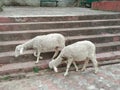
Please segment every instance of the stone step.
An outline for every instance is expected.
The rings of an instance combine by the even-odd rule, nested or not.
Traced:
[[[16,58],[15,59],[14,52],[15,51],[4,52],[0,53],[0,62],[1,64],[16,63],[23,62],[32,61],[30,60],[35,61],[36,59],[37,58],[33,56],[33,50],[26,50],[28,51],[24,52],[24,54]],[[116,51],[120,50],[120,42],[109,42],[107,43],[100,43],[96,44],[96,53],[100,53],[107,52]],[[48,59],[52,58],[52,57],[54,53],[52,52],[45,52],[47,53],[42,53],[41,56],[42,56],[44,61],[44,59]]]
[[[72,36],[68,37],[70,36],[67,37],[66,35],[66,41],[67,39],[66,44],[66,45],[71,44],[78,41],[83,40],[89,40],[95,43],[103,43],[119,41],[120,39],[120,33],[116,33],[118,34],[107,34],[93,35],[86,35]],[[4,41],[0,42],[0,52],[14,51],[14,50],[16,46],[16,45],[24,43],[29,40],[20,40],[18,41]]]
[[[95,35],[102,34],[107,34],[105,33],[112,34],[119,33],[120,31],[120,26],[99,26],[97,27],[88,27],[76,28],[72,28],[58,29],[54,29],[38,30],[32,30],[16,31],[10,31],[0,32],[0,41],[6,41],[21,40],[30,39],[38,35],[41,35],[51,33],[60,33],[64,35],[65,36],[71,36],[86,35],[93,35],[97,34]]]
[[[0,63],[3,64],[16,63],[24,62],[33,61],[35,62],[36,60],[36,58],[33,54],[33,50],[27,50],[29,51],[25,51],[24,54],[16,58],[14,55],[14,51],[7,52],[1,53],[0,54]],[[52,58],[52,57],[54,53],[52,52],[48,52],[44,53],[41,53],[41,57],[42,55],[43,59],[39,61],[45,61],[43,60],[48,59]]]
[[[0,75],[10,74],[13,73],[24,72],[28,72],[33,71],[34,66],[35,67],[37,67],[41,70],[46,69],[48,68],[48,64],[50,60],[49,59],[47,60],[42,61],[44,60],[42,60],[37,64],[36,65],[34,61],[25,62],[17,63],[5,64],[1,64],[0,67]],[[113,63],[120,63],[120,61],[119,60],[115,60],[115,59],[119,59],[120,57],[120,51],[114,51],[116,52],[101,53],[97,54],[97,58],[99,66],[102,62],[103,66],[105,63],[103,62],[109,62],[106,64]],[[82,62],[77,62],[80,64],[82,64]],[[65,66],[67,66],[63,63],[62,67],[64,65]]]
[[[120,19],[105,19],[101,20],[88,20],[72,21],[62,21],[46,22],[34,22],[18,23],[0,23],[0,30],[3,31],[9,31],[24,30],[32,30],[47,29],[51,29],[66,28],[74,28],[85,27],[89,27],[104,26],[109,26],[116,25],[120,25]]]
[[[0,23],[20,23],[23,22],[21,23],[26,22],[42,22],[57,21],[71,21],[86,20],[101,19],[119,19],[120,18],[120,14],[102,14],[100,15],[91,15],[77,16],[52,16],[46,17],[48,16],[43,17],[45,16],[35,17],[0,17]]]
[[[26,62],[22,63],[24,62],[18,63],[16,63],[12,64],[14,63],[10,64],[5,64],[0,66],[0,75],[11,74],[11,73],[24,72],[33,71],[34,66],[35,67],[39,67],[39,69],[47,69],[48,67],[49,60],[43,60],[45,61],[40,61],[39,64],[35,64],[35,62],[33,61]]]
[[[40,69],[44,69],[48,68],[48,63],[52,57],[54,53],[55,52],[50,52],[42,53],[41,56],[43,56],[43,60],[40,60],[39,64],[35,64],[36,59],[37,58],[33,56],[33,50],[28,50],[24,52],[24,55],[22,55],[16,58],[14,56],[14,52],[16,45],[21,44],[38,35],[41,35],[51,33],[60,33],[64,35],[65,35],[66,39],[67,39],[66,44],[67,45],[71,44],[80,40],[89,40],[95,43],[96,45],[97,51],[96,49],[97,55],[97,59],[102,62],[103,65],[105,61],[109,62],[107,61],[115,62],[114,59],[116,59],[120,58],[120,31],[120,14],[112,14],[110,15],[102,15],[74,16],[69,16],[41,17],[6,17],[4,18],[0,17],[0,68],[0,75],[12,73],[33,71],[34,66],[35,67],[39,67]]]
[[[120,39],[120,33],[116,33],[118,34],[107,34],[93,35],[84,36],[86,35],[81,36],[83,35],[79,36],[69,37],[67,40],[69,41],[66,43],[71,44],[80,40],[89,40],[93,42],[94,43],[106,43],[104,42],[108,43],[106,42],[112,42],[119,41]]]

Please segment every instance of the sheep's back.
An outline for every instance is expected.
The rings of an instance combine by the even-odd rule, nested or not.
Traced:
[[[61,47],[62,45],[62,48],[65,42],[62,42],[62,40],[64,40],[63,36],[60,34],[49,34],[47,35],[37,36],[35,41],[34,39],[35,43],[34,41],[35,44],[36,42],[35,47],[39,47],[41,50],[41,51],[45,52],[48,51],[52,51],[56,49],[57,47]],[[61,40],[61,38],[62,38],[62,39]]]
[[[95,46],[92,42],[88,41],[80,41],[78,42],[77,42],[73,44],[69,45],[64,48],[64,50],[62,50],[64,54],[64,57],[72,58],[71,57],[75,59],[76,60],[83,60],[87,58],[85,57],[88,57],[93,54],[95,54]]]

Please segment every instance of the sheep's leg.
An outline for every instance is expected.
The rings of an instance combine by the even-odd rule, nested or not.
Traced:
[[[78,68],[74,60],[73,64],[75,67],[76,71],[78,71]]]
[[[38,51],[35,47],[33,55],[36,57],[37,57],[37,53]]]
[[[43,59],[42,55],[41,57],[40,55],[39,59]]]
[[[59,51],[60,50],[55,50],[55,52],[52,58],[53,59],[58,55]]]
[[[35,50],[34,55],[36,58],[37,56],[37,52]],[[40,56],[39,59],[43,59],[44,58]]]
[[[82,69],[81,70],[81,71],[85,71],[87,64],[88,66],[89,59],[86,59]]]
[[[94,66],[95,70],[94,74],[95,73],[99,72],[98,71],[98,63],[94,54],[92,58],[91,56],[91,60]]]
[[[35,50],[34,55],[36,58],[37,56],[37,52]]]
[[[35,63],[37,64],[39,62],[40,56],[40,52],[38,52],[37,55],[37,61]]]
[[[73,61],[73,59],[69,59],[67,64],[67,68],[65,74],[64,72],[64,76],[67,76],[68,74],[69,69]]]

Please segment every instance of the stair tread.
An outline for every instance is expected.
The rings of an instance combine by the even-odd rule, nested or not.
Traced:
[[[107,34],[94,35],[85,35],[77,36],[67,37],[67,40],[70,40],[79,38],[83,39],[94,38],[103,37],[107,37],[120,36],[120,33],[114,34],[109,34],[105,33]]]
[[[17,69],[15,70],[20,69],[32,68],[36,66],[40,66],[41,68],[45,68],[44,65],[45,67],[47,63],[48,65],[49,60],[43,60],[45,61],[40,60],[38,64],[35,64],[35,61],[23,62],[25,63],[21,62],[19,63],[5,64],[0,66],[0,72],[3,71],[9,71],[13,69],[13,70]]]
[[[47,16],[33,16],[25,17],[27,16],[19,17],[0,17],[0,22],[2,23],[17,22],[17,23],[21,22],[25,22],[36,21],[34,22],[38,21],[36,20],[44,22],[44,20],[47,21],[52,21],[50,20],[55,21],[56,19],[54,18],[58,18],[57,19],[57,21],[63,21],[70,20],[68,21],[73,20],[82,20],[80,19],[85,20],[87,19],[84,17],[88,17],[86,18],[91,20],[92,19],[108,19],[119,18],[119,14],[118,13],[114,14],[116,13],[111,14],[113,13],[109,14],[105,14],[97,15],[79,15],[65,16],[49,16],[51,15]],[[71,18],[73,19],[70,19]]]
[[[113,46],[120,45],[120,42],[119,42],[115,41],[117,42],[113,42],[101,43],[97,43],[95,44],[97,48],[98,47],[104,47]],[[7,52],[2,52],[0,53],[0,57],[13,56],[14,56],[15,51],[14,53],[14,51],[9,51]],[[35,50],[28,50],[23,53],[25,54],[33,54],[33,51]]]
[[[72,15],[74,14],[70,15],[72,14],[68,15],[36,15],[24,16],[26,15],[22,16],[0,16],[0,17],[7,18],[16,18],[14,19],[19,18],[38,18],[36,17],[40,18],[38,17],[42,18],[46,17],[45,18],[51,17],[55,18],[53,17],[74,17],[75,16],[79,17],[83,16],[81,17],[86,16],[108,16],[115,15],[119,15],[119,13],[101,13],[99,14],[84,14],[86,15],[82,14],[76,14]]]
[[[15,55],[15,52],[13,51],[10,51],[6,52],[2,52],[0,53],[0,57],[13,56]],[[32,54],[34,50],[28,50],[23,53],[25,54]]]
[[[24,69],[24,71],[31,69],[34,69],[32,68],[38,66],[39,68],[44,69],[48,68],[48,64],[50,60],[40,60],[38,64],[35,64],[35,61],[24,62],[16,63],[6,64],[0,65],[0,74],[3,73],[12,71],[13,72],[14,72]],[[120,51],[116,51],[112,52],[102,53],[97,54],[97,57],[98,61],[103,59],[100,58],[109,58],[113,57],[120,56]]]
[[[66,40],[78,39],[78,38],[82,39],[93,38],[103,37],[107,37],[120,36],[120,33],[114,34],[109,34],[105,33],[107,34],[94,35],[86,35],[74,36],[70,36],[66,37]],[[29,40],[18,40],[16,41],[2,41],[0,42],[0,46],[5,45],[11,45],[14,44],[12,45],[16,44],[20,44],[25,42]]]
[[[111,46],[120,45],[120,42],[118,41],[114,42],[101,43],[96,44],[96,47],[104,47]]]
[[[73,31],[80,30],[89,30],[98,29],[102,29],[115,28],[120,28],[120,26],[118,25],[115,25],[111,26],[100,26],[92,27],[88,27],[74,28],[64,28],[58,29],[60,28],[56,29],[48,29],[42,30],[44,29],[38,30],[26,30],[22,31],[24,30],[16,31],[1,31],[0,33],[1,35],[8,34],[23,34],[28,33],[26,34],[31,33],[35,33],[40,32],[38,33],[43,32],[52,32],[50,33],[57,31],[62,31],[60,32],[65,31],[71,31],[75,30]]]
[[[22,25],[27,24],[47,24],[60,23],[74,23],[87,22],[97,22],[110,21],[120,21],[120,19],[102,19],[100,20],[85,20],[71,21],[54,21],[50,22],[52,21],[48,22],[28,22],[22,23],[24,22],[20,23],[0,23],[0,25],[20,25],[24,24]]]
[[[100,58],[109,57],[116,56],[120,56],[120,51],[113,51],[109,52],[101,53],[96,54],[97,58],[99,59]]]

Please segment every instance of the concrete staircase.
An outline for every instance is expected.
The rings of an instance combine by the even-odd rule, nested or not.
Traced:
[[[103,64],[118,63],[120,62],[120,60],[116,60],[120,58],[120,31],[120,14],[107,14],[103,15],[94,15],[76,16],[66,16],[46,17],[18,17],[20,18],[14,17],[0,17],[0,75],[8,74],[12,73],[21,72],[25,72],[32,71],[33,67],[37,67],[41,69],[45,69],[48,68],[48,63],[50,60],[53,54],[53,52],[47,52],[42,54],[42,55],[44,59],[42,60],[37,64],[35,64],[35,62],[36,58],[32,55],[33,51],[32,50],[28,50],[22,55],[17,58],[14,57],[14,52],[16,45],[23,43],[37,35],[41,35],[51,33],[60,33],[62,34],[67,38],[66,45],[68,45],[77,41],[82,40],[90,40],[96,44],[97,51],[97,59],[99,63],[100,64],[105,65]]]

